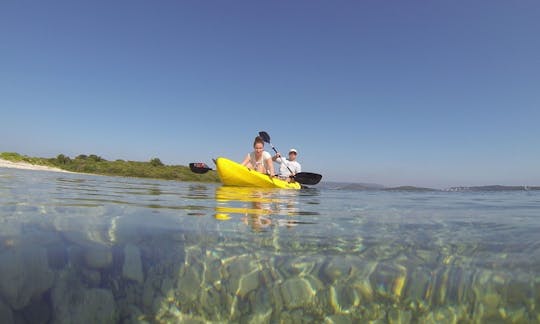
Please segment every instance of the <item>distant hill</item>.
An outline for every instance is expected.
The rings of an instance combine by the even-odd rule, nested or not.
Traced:
[[[317,184],[317,188],[329,189],[340,190],[380,190],[385,188],[383,185],[370,183],[359,183],[337,182],[323,182],[318,185]]]
[[[468,192],[505,191],[519,191],[540,190],[540,186],[507,186],[499,185],[477,186],[473,186],[453,187],[446,189],[438,189],[422,187],[409,186],[387,187],[379,184],[367,183],[358,183],[336,182],[324,182],[317,185],[317,188],[339,190],[365,191],[372,190],[395,191],[423,192],[436,191]]]
[[[536,190],[540,190],[540,186],[513,186],[493,185],[489,185],[487,186],[482,186],[460,187],[452,187],[448,189],[444,190],[447,191],[521,191]]]
[[[359,183],[337,182],[325,182],[318,185],[317,188],[329,189],[338,190],[356,190],[360,191],[373,190],[396,191],[438,191],[438,189],[411,186],[385,187],[384,185],[371,183]]]
[[[419,192],[436,191],[440,191],[439,189],[427,188],[423,187],[405,186],[398,186],[400,187],[395,187],[385,188],[382,190],[389,191],[410,191]]]

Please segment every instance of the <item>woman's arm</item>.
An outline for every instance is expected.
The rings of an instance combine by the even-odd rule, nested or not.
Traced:
[[[267,165],[267,169],[270,173],[270,176],[274,176],[275,175],[273,162],[272,158],[269,158],[265,160]]]
[[[241,164],[244,166],[247,166],[249,168],[253,168],[253,166],[251,164],[250,159],[251,161],[250,154],[247,154],[244,160]]]

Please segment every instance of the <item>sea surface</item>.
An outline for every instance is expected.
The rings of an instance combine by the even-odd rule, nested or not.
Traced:
[[[297,191],[238,188],[208,184],[7,169],[0,169],[0,323],[204,323],[208,322],[271,323],[532,323],[540,323],[540,191],[467,192],[421,192],[311,188]]]

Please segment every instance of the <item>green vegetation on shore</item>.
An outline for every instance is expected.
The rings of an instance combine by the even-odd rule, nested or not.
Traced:
[[[126,161],[122,160],[108,161],[94,154],[88,155],[82,155],[72,158],[63,154],[59,154],[56,158],[48,158],[30,157],[11,152],[2,152],[0,156],[2,159],[14,162],[26,162],[32,164],[59,168],[68,171],[104,175],[149,178],[170,180],[187,181],[218,182],[219,180],[216,171],[211,171],[205,174],[194,174],[187,166],[175,165],[165,165],[157,158],[153,158],[148,162]]]

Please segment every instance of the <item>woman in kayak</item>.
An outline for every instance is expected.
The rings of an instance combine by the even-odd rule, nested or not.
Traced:
[[[246,166],[250,169],[253,169],[264,174],[268,174],[273,177],[275,175],[272,157],[268,152],[264,151],[264,141],[261,137],[257,136],[254,141],[253,147],[254,151],[248,154],[242,163],[242,165]]]

